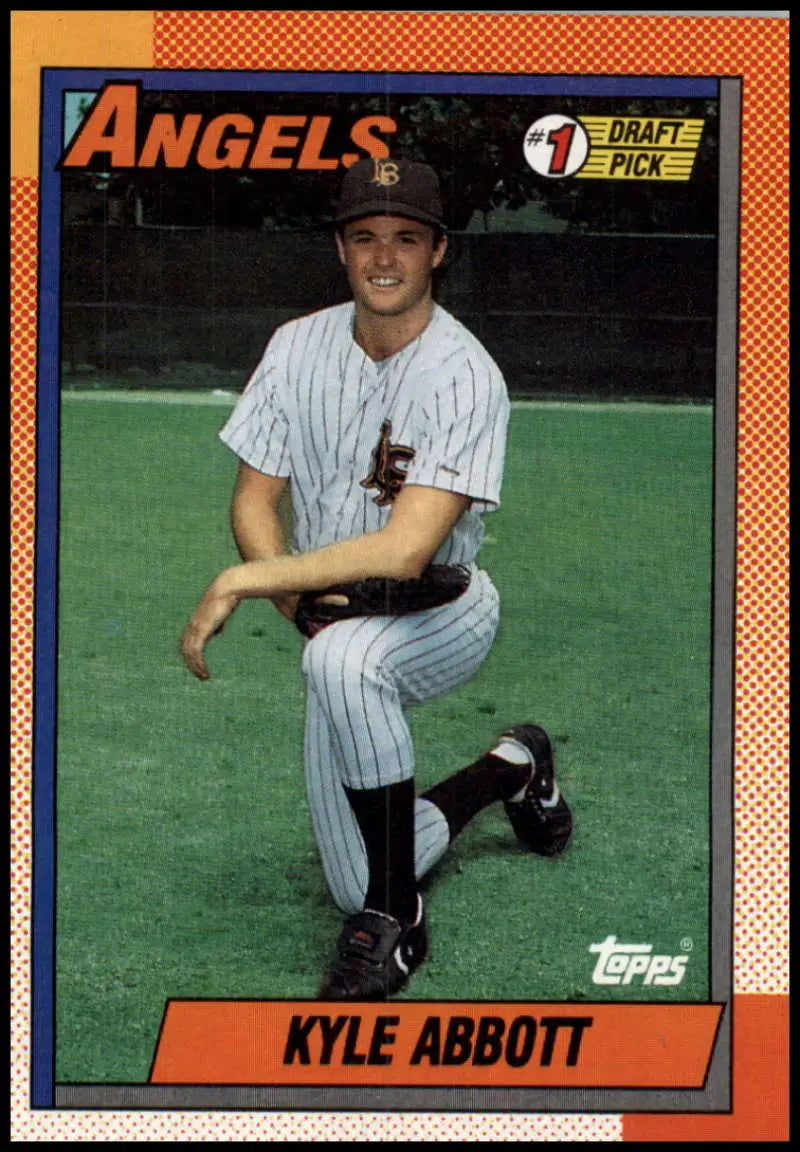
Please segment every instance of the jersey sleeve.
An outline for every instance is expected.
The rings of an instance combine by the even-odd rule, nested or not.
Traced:
[[[469,496],[478,512],[492,511],[499,507],[510,405],[503,377],[494,365],[466,359],[454,374],[436,387],[432,394],[421,397],[421,444],[408,470],[405,483],[429,486]]]
[[[265,474],[280,477],[290,476],[289,455],[289,423],[280,401],[281,374],[278,358],[270,344],[250,378],[231,415],[220,431],[220,439],[247,464]]]

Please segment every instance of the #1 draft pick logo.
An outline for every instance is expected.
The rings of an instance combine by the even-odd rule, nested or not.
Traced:
[[[550,114],[535,120],[525,132],[523,148],[526,161],[536,173],[547,178],[560,179],[573,176],[579,179],[590,179],[685,182],[690,179],[703,132],[704,119],[679,117],[607,116],[582,115],[579,119],[563,114]]]
[[[563,114],[549,114],[534,121],[526,132],[524,140],[524,155],[529,166],[540,175],[551,178],[562,178],[575,175],[586,161],[589,151],[589,137],[584,127],[578,120]]]

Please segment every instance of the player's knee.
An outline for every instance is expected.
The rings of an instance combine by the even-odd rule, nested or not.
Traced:
[[[381,654],[378,644],[365,644],[358,634],[358,621],[347,621],[329,627],[320,632],[306,647],[303,657],[303,671],[310,684],[319,692],[329,695],[331,691],[348,691],[367,682],[378,682],[381,678]],[[352,623],[356,627],[348,627]]]

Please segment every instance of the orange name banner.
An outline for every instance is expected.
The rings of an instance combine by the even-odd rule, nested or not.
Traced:
[[[212,1001],[172,1000],[167,1005],[149,1082],[171,1084],[470,1086],[642,1088],[701,1088],[704,1084],[723,1008],[721,1004],[476,1003],[404,1002],[335,1005],[317,1001]]]

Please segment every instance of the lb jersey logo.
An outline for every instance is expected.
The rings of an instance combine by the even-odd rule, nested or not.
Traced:
[[[406,446],[391,443],[392,423],[387,419],[382,423],[378,442],[372,454],[370,471],[367,477],[359,482],[364,489],[377,489],[378,493],[372,500],[376,505],[383,507],[391,504],[397,496],[405,481],[409,465],[415,454],[414,450]]]

